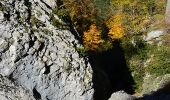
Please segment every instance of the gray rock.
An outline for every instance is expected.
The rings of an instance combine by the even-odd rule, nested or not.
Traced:
[[[146,41],[152,41],[150,40],[158,38],[165,33],[165,31],[163,30],[155,30],[150,32],[144,37],[145,42]]]
[[[137,98],[133,96],[126,93],[127,92],[122,91],[118,91],[118,92],[113,93],[109,99],[110,100],[135,100]]]
[[[2,76],[1,74],[0,76],[0,100],[35,100],[32,93],[21,87],[16,86],[11,82],[13,81],[11,81],[7,78]]]
[[[1,0],[0,2],[6,6],[7,11],[0,12],[2,15],[7,12],[11,15],[7,18],[1,17],[0,23],[0,74],[5,77],[9,77],[17,86],[24,87],[25,91],[28,91],[33,94],[34,98],[37,100],[92,100],[94,91],[92,87],[93,87],[92,78],[92,70],[90,64],[86,62],[84,58],[81,58],[76,50],[76,48],[82,47],[75,38],[71,32],[66,29],[60,29],[52,25],[50,21],[50,16],[52,13],[52,9],[56,4],[55,0]],[[30,17],[33,16],[39,20],[43,25],[36,23],[35,25],[30,22],[34,20]],[[15,96],[13,100],[33,100],[31,99],[15,99]],[[24,94],[19,97],[24,98],[25,94]],[[37,12],[42,13],[37,15]],[[4,100],[6,99],[3,95]],[[14,95],[14,93],[9,94]]]

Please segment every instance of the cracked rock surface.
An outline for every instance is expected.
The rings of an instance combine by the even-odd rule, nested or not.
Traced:
[[[57,2],[54,0],[0,0],[0,5],[4,8],[0,12],[0,74],[10,80],[12,85],[5,84],[5,86],[10,88],[11,92],[2,92],[6,89],[1,88],[0,92],[7,93],[12,96],[2,99],[5,100],[92,100],[94,91],[92,81],[92,71],[91,67],[86,58],[80,57],[76,49],[77,48],[82,47],[75,38],[73,34],[67,28],[63,29],[53,26],[51,20],[51,16],[53,16],[58,20],[59,20],[57,16],[52,13],[52,9],[55,7]],[[1,83],[0,87],[4,87]],[[0,93],[0,97],[2,96]]]
[[[12,81],[11,81],[7,78],[2,76],[1,74],[0,76],[0,99],[3,100],[35,100],[33,96],[30,92],[25,89],[21,87],[15,86]]]

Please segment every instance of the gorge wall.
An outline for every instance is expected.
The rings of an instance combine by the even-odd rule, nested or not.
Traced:
[[[53,25],[52,18],[56,20],[61,24],[65,24],[56,15],[52,14],[52,10],[56,5],[57,2],[54,0],[1,0],[0,3],[1,8],[0,15],[0,72],[2,79],[4,78],[8,80],[10,84],[15,83],[15,89],[13,85],[8,88],[13,88],[16,92],[9,94],[11,95],[0,94],[0,96],[8,100],[71,100],[92,100],[94,91],[92,87],[93,86],[92,79],[92,71],[91,67],[86,58],[80,57],[76,49],[82,47],[75,38],[73,34],[69,31],[69,27],[60,28]],[[22,93],[25,93],[21,91],[28,91],[28,98]],[[8,87],[9,84],[3,83],[4,86]],[[19,96],[15,98],[15,94]],[[14,97],[9,96],[14,94]]]

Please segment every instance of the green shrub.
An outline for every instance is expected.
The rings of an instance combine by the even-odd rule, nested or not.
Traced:
[[[39,11],[36,12],[36,13],[38,17],[42,16],[42,13]]]
[[[153,50],[152,50],[148,53],[153,54],[153,58],[152,56],[151,61],[146,69],[146,71],[150,73],[151,74],[158,76],[168,74],[170,74],[170,47],[165,46],[161,46],[153,48]]]
[[[51,31],[47,29],[43,29],[42,32],[43,32],[47,35],[51,33]]]
[[[127,61],[127,63],[131,72],[132,72],[132,76],[136,84],[134,85],[134,89],[138,92],[140,92],[142,90],[143,78],[145,77],[146,73],[156,76],[162,76],[160,75],[170,74],[170,48],[167,44],[163,44],[160,46],[159,46],[152,44],[148,44],[141,40],[141,38],[137,36],[130,36],[131,37],[126,37],[123,41],[122,46],[124,49],[125,53],[125,57]],[[134,41],[136,41],[135,44],[134,46]],[[168,41],[164,39],[163,41]],[[132,40],[133,40],[133,44],[132,45]],[[133,37],[133,39],[131,38]]]
[[[56,27],[58,27],[60,24],[58,20],[53,16],[51,18],[52,25]]]
[[[170,46],[170,34],[167,34],[161,37],[162,43],[162,44],[166,46]],[[168,33],[170,33],[169,31]]]
[[[51,22],[53,26],[58,28],[61,29],[68,29],[68,26],[65,24],[61,22],[58,21],[60,20],[57,20],[52,14],[51,17]]]
[[[67,17],[68,15],[67,11],[63,8],[61,8],[59,9],[58,7],[54,7],[56,8],[52,9],[52,13],[58,15],[60,19],[61,17],[62,21],[64,17],[65,19],[66,15]]]
[[[82,57],[83,57],[87,55],[87,50],[85,48],[81,47],[77,47],[76,50],[79,54],[81,58]]]
[[[31,23],[34,27],[34,25],[39,27],[42,23],[41,21],[34,16],[31,16]]]

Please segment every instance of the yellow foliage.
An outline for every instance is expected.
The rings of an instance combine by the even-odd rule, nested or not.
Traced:
[[[116,15],[111,17],[106,23],[106,24],[109,29],[109,33],[108,34],[109,38],[113,39],[112,40],[112,41],[123,38],[124,36],[124,32],[121,22],[122,24],[122,20],[121,17],[122,19],[122,14],[116,14]]]
[[[90,27],[90,29],[86,32],[84,32],[83,38],[83,42],[85,49],[93,51],[96,51],[103,42],[104,42],[101,38],[101,30],[97,29],[96,25],[94,24],[93,23]]]

